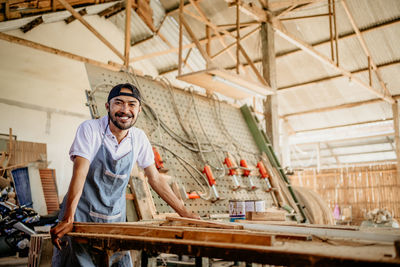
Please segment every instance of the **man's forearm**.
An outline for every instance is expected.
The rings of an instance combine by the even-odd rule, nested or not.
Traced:
[[[88,160],[80,157],[76,157],[74,161],[73,175],[72,176],[65,205],[65,212],[63,217],[63,221],[67,221],[72,222],[74,219],[74,215],[81,196],[88,171],[90,164]]]

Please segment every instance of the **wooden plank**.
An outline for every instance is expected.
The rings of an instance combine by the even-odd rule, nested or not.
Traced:
[[[144,175],[144,173],[138,170],[137,166],[135,166],[132,171],[132,175],[131,175],[129,183],[131,188],[132,193],[134,196],[134,201],[136,210],[138,213],[138,217],[142,220],[151,220],[156,213],[155,207],[149,186],[147,182],[147,178]]]
[[[74,237],[74,240],[78,242],[90,243],[91,245],[114,250],[141,249],[150,251],[171,253],[181,255],[197,256],[224,259],[231,261],[247,261],[251,260],[252,262],[278,265],[301,266],[310,266],[314,265],[323,266],[394,266],[400,263],[400,260],[382,256],[376,253],[368,254],[364,250],[362,254],[354,252],[360,249],[348,246],[343,253],[339,253],[330,246],[321,243],[312,245],[308,242],[302,247],[298,246],[297,249],[286,246],[265,246],[242,244],[233,244],[218,242],[208,242],[192,240],[181,240],[165,238],[99,234],[70,233],[69,235]],[[318,253],[314,252],[318,249]]]
[[[397,177],[397,184],[400,185],[400,132],[399,113],[398,102],[396,99],[396,101],[392,106],[393,122],[394,126],[393,124],[395,134],[394,135],[395,146],[396,158],[397,162],[396,167],[397,173],[396,171]]]
[[[32,48],[38,50],[57,55],[65,57],[74,60],[100,67],[113,71],[121,71],[122,65],[115,65],[108,64],[71,53],[44,45],[31,41],[10,35],[0,32],[0,39],[13,43]]]
[[[274,236],[270,234],[249,232],[250,231],[243,231],[239,230],[233,231],[223,231],[215,229],[208,230],[207,228],[199,229],[187,227],[183,228],[177,228],[154,226],[145,226],[116,224],[102,224],[78,223],[74,225],[74,232],[79,233],[107,234],[116,235],[139,236],[176,239],[183,240],[191,240],[209,242],[218,242],[243,244],[268,246],[272,245],[274,240]]]
[[[209,227],[227,229],[243,229],[243,227],[239,225],[232,223],[225,223],[209,221],[193,219],[178,217],[168,217],[165,219],[172,221],[179,221],[184,222],[190,224],[196,225],[202,227]]]
[[[276,210],[275,211],[255,212],[246,212],[246,218],[247,220],[256,221],[286,221],[286,214],[288,214],[284,211]]]
[[[119,57],[123,61],[124,61],[124,57],[115,47],[94,28],[77,12],[75,10],[66,0],[58,0],[74,17],[78,20],[90,31],[102,42]]]

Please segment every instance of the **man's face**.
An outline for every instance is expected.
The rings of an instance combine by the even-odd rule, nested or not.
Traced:
[[[132,127],[135,123],[137,119],[138,115],[141,110],[140,102],[136,98],[129,96],[125,96],[121,95],[123,96],[118,96],[111,99],[109,103],[106,103],[106,108],[108,112],[109,117],[111,121],[118,129],[122,130],[126,130]],[[131,90],[122,87],[121,92],[132,93]]]

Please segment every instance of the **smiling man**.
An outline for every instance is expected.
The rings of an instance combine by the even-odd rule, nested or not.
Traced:
[[[139,167],[143,168],[151,186],[180,216],[192,218],[199,217],[187,211],[184,206],[176,197],[166,182],[160,176],[154,164],[154,155],[149,141],[143,131],[133,126],[136,121],[141,110],[141,98],[140,93],[136,87],[130,84],[119,84],[110,91],[106,105],[108,115],[96,120],[85,121],[78,128],[75,139],[70,150],[70,156],[74,163],[71,181],[68,192],[63,201],[59,217],[60,221],[58,225],[51,230],[52,240],[55,247],[53,255],[52,266],[115,266],[132,266],[131,259],[129,253],[124,251],[115,253],[110,257],[109,263],[104,263],[102,253],[89,246],[76,243],[70,238],[64,235],[72,230],[73,222],[94,222],[101,223],[122,222],[126,221],[126,208],[125,191],[133,165],[137,163]]]

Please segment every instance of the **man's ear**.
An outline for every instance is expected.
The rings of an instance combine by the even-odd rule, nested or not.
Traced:
[[[140,104],[138,111],[139,114],[142,110],[142,106]]]
[[[107,111],[108,113],[109,111],[109,103],[107,102],[105,103],[105,107]]]

